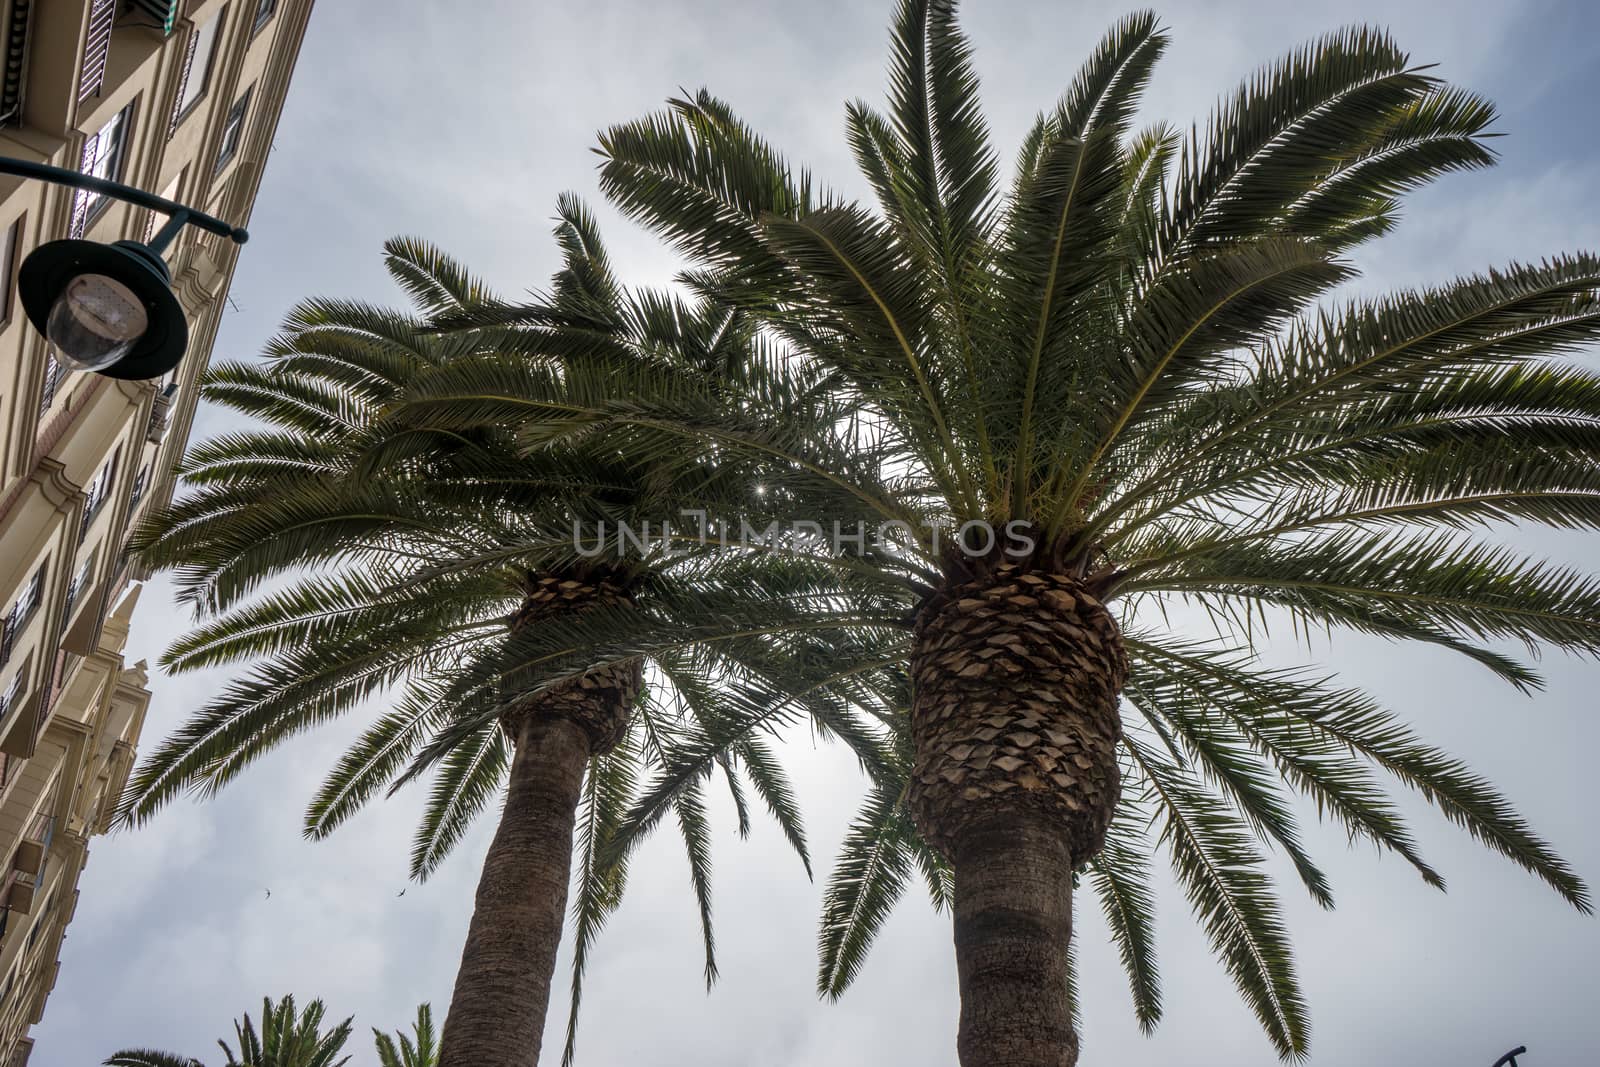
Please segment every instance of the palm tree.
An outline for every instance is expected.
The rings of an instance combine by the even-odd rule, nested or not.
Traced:
[[[847,108],[848,141],[877,201],[871,208],[825,191],[707,92],[601,135],[601,185],[617,206],[671,240],[694,264],[684,283],[752,319],[788,351],[787,369],[735,401],[713,375],[662,377],[602,357],[539,390],[439,379],[410,399],[409,417],[441,421],[486,397],[532,441],[606,432],[651,456],[746,457],[768,463],[768,482],[814,504],[813,518],[868,528],[866,551],[838,564],[921,585],[908,650],[913,687],[904,786],[884,775],[850,841],[824,917],[822,989],[839,993],[926,843],[952,867],[964,1064],[1066,1066],[1078,1055],[1070,1005],[1072,889],[1082,878],[1105,905],[1146,1027],[1159,1017],[1148,856],[1158,838],[1224,966],[1284,1057],[1306,1052],[1308,1020],[1258,843],[1283,849],[1314,900],[1332,904],[1326,879],[1300,842],[1285,787],[1440,884],[1372,772],[1385,771],[1587,912],[1587,888],[1484,779],[1422,742],[1370,698],[1315,674],[1267,667],[1255,647],[1268,619],[1427,643],[1461,652],[1523,691],[1539,678],[1502,643],[1600,652],[1600,586],[1590,574],[1525,558],[1491,539],[1510,522],[1585,529],[1600,525],[1600,378],[1559,358],[1600,334],[1600,259],[1572,254],[1372,299],[1333,299],[1355,270],[1349,251],[1393,227],[1402,195],[1442,174],[1489,165],[1492,104],[1430,75],[1380,31],[1356,28],[1321,38],[1251,77],[1190,135],[1162,123],[1135,133],[1130,120],[1166,39],[1151,14],[1129,16],[1104,38],[1059,102],[1032,125],[1004,190],[953,0],[901,0],[893,32],[887,114],[858,101]],[[1184,603],[1205,609],[1218,636],[1185,635],[1166,612]]]
[[[374,1028],[374,1039],[379,1058],[379,1067],[436,1067],[438,1060],[438,1051],[430,1005],[425,1003],[419,1006],[411,1036],[399,1031],[393,1037]]]
[[[223,1067],[343,1067],[351,1061],[349,1055],[336,1059],[352,1034],[352,1018],[346,1020],[324,1033],[322,1029],[325,1010],[322,1000],[314,1000],[297,1014],[294,997],[286,996],[277,1004],[264,997],[259,1035],[248,1013],[235,1023],[239,1055],[224,1041],[217,1041],[227,1058]],[[201,1061],[171,1053],[149,1050],[123,1050],[105,1060],[106,1067],[204,1067]]]
[[[399,686],[399,696],[336,765],[307,812],[307,836],[324,837],[383,789],[437,772],[411,857],[414,878],[429,875],[504,781],[504,809],[486,858],[438,1058],[445,1067],[523,1066],[537,1062],[576,843],[575,957],[567,1049],[570,1058],[587,947],[621,896],[630,844],[670,813],[685,843],[704,932],[707,983],[714,979],[706,779],[725,777],[745,827],[750,785],[808,865],[795,799],[764,729],[743,724],[776,705],[847,741],[870,763],[881,742],[860,709],[871,707],[876,645],[895,640],[896,607],[863,603],[851,623],[837,609],[837,582],[820,566],[774,553],[729,553],[689,536],[581,547],[574,528],[677,512],[686,502],[728,511],[750,504],[751,483],[733,462],[685,471],[642,468],[601,437],[577,438],[526,454],[491,415],[444,433],[391,421],[385,412],[432,376],[497,355],[532,382],[559,378],[566,355],[597,351],[664,374],[740,364],[757,339],[726,309],[616,285],[588,213],[566,199],[557,233],[566,261],[549,294],[499,324],[444,333],[425,328],[425,318],[473,312],[492,318],[500,302],[456,263],[416,241],[391,241],[386,263],[417,304],[412,314],[319,299],[296,309],[262,365],[227,363],[211,369],[205,397],[266,425],[227,433],[192,449],[184,471],[195,492],[152,519],[135,538],[144,560],[176,570],[180,593],[204,618],[162,661],[176,671],[252,659],[258,662],[143,761],[122,803],[126,820],[140,822],[182,791],[215,792],[276,743]],[[849,632],[863,658],[842,664],[819,649]]]

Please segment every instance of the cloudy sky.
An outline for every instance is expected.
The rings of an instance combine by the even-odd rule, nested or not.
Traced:
[[[543,282],[556,262],[548,226],[557,193],[571,188],[597,202],[593,132],[651,109],[676,90],[706,85],[829,182],[857,192],[841,131],[844,100],[881,97],[890,0],[527,3],[523,1],[325,0],[314,16],[253,220],[217,355],[255,354],[293,301],[313,293],[396,301],[377,256],[386,236],[417,233],[444,245],[510,293]],[[211,803],[178,803],[141,831],[96,841],[33,1062],[43,1067],[81,1067],[137,1043],[209,1057],[233,1017],[269,994],[319,995],[363,1026],[399,1027],[420,1000],[446,1005],[490,822],[484,821],[435,880],[405,893],[407,843],[420,798],[412,793],[375,808],[320,845],[299,839],[300,812],[316,781],[359,724],[351,721],[287,746]],[[770,826],[740,842],[724,810],[715,862],[722,984],[705,993],[686,863],[666,836],[642,853],[631,893],[594,955],[578,1062],[721,1065],[954,1064],[955,981],[948,926],[920,897],[906,898],[855,989],[839,1004],[820,1003],[812,991],[818,894]],[[1594,1003],[1600,927],[1409,798],[1426,855],[1451,883],[1447,895],[1425,888],[1406,865],[1349,847],[1336,827],[1309,828],[1340,902],[1333,913],[1317,909],[1278,867],[1315,1025],[1312,1063],[1483,1065],[1524,1042],[1527,1067],[1589,1064],[1600,1037]],[[1387,24],[1417,59],[1499,101],[1505,161],[1497,170],[1450,179],[1413,200],[1401,232],[1362,255],[1368,286],[1421,282],[1566,249],[1599,249],[1600,126],[1595,117],[1600,4],[1538,2],[1182,3],[1162,10],[1174,39],[1145,110],[1186,125],[1257,65],[1315,34],[1355,20]],[[1587,878],[1600,880],[1600,841],[1590,812],[1600,666],[1553,658],[1546,692],[1530,700],[1444,655],[1343,639],[1307,650],[1399,708],[1420,731],[1498,781]],[[1159,929],[1168,1012],[1155,1037],[1140,1036],[1104,926],[1090,908],[1080,915],[1085,1064],[1273,1064],[1273,1054],[1168,884]],[[1026,122],[1059,94],[1104,27],[1125,9],[1093,0],[989,0],[968,11],[991,122],[1008,158]],[[825,869],[851,812],[858,782],[848,759],[799,735],[787,747],[817,858]],[[166,732],[217,687],[222,675],[156,678],[147,742]],[[664,281],[672,261],[649,237],[602,211],[617,261],[632,280]],[[186,622],[160,581],[145,592],[129,653],[153,659]],[[1595,541],[1543,539],[1538,547],[1574,562],[1593,561]],[[556,999],[546,1046],[559,1048],[565,998]],[[224,417],[202,411],[197,435],[224,430]]]

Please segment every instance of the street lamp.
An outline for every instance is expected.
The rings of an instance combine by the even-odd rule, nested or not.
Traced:
[[[243,243],[249,238],[247,231],[189,207],[110,180],[31,161],[0,157],[0,173],[32,178],[97,193],[169,215],[167,222],[147,243],[122,239],[109,245],[75,238],[43,244],[28,255],[18,270],[18,290],[27,318],[53,343],[59,360],[67,366],[119,379],[140,380],[160,377],[178,365],[187,347],[188,331],[182,307],[171,287],[171,274],[161,254],[186,224]]]

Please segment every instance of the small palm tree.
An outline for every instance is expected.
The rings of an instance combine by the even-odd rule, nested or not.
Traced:
[[[286,995],[276,1006],[269,998],[264,999],[259,1034],[248,1013],[235,1023],[238,1054],[223,1040],[217,1041],[227,1057],[223,1067],[343,1067],[351,1061],[349,1055],[336,1059],[352,1034],[352,1018],[323,1033],[325,1008],[322,1001],[314,1000],[297,1014],[294,998]],[[148,1050],[124,1050],[105,1060],[106,1067],[204,1067],[201,1061],[171,1053]]]
[[[307,836],[324,837],[380,791],[437,772],[412,855],[412,875],[427,877],[504,782],[506,799],[485,862],[439,1055],[445,1067],[525,1067],[538,1057],[575,846],[579,852],[570,1053],[588,944],[621,897],[630,845],[670,813],[685,843],[704,930],[707,982],[714,978],[706,778],[725,776],[745,826],[749,784],[805,860],[805,841],[793,794],[770,745],[771,707],[811,720],[874,762],[881,742],[860,713],[891,656],[871,657],[874,646],[894,641],[897,606],[867,605],[848,623],[838,610],[837,583],[823,568],[777,554],[727,554],[703,539],[657,536],[644,548],[615,538],[594,551],[573,530],[707,506],[726,512],[755,502],[750,481],[736,464],[643,468],[602,437],[576,438],[527,453],[490,414],[446,431],[391,421],[386,413],[429,378],[494,355],[536,383],[559,377],[572,354],[598,351],[665,374],[743,365],[756,337],[722,307],[618,287],[588,213],[567,199],[557,233],[567,263],[537,307],[506,314],[485,287],[445,256],[414,241],[390,242],[386,263],[418,305],[412,314],[335,301],[311,301],[294,312],[265,365],[223,364],[210,371],[205,396],[264,424],[209,440],[191,451],[184,472],[195,491],[149,521],[134,542],[145,561],[176,569],[181,593],[205,618],[163,660],[174,671],[254,659],[257,664],[155,750],[131,779],[123,817],[140,822],[187,788],[212,793],[281,741],[398,686],[400,695],[341,760],[307,811]],[[507,322],[444,333],[426,328],[425,318],[472,313]],[[863,657],[842,664],[824,645],[853,642]]]
[[[1265,667],[1253,648],[1266,618],[1428,643],[1463,653],[1522,690],[1538,677],[1499,642],[1600,653],[1600,582],[1494,545],[1485,532],[1509,522],[1589,529],[1600,526],[1600,378],[1557,357],[1600,335],[1600,260],[1574,254],[1375,299],[1323,304],[1356,271],[1346,253],[1394,226],[1401,195],[1441,174],[1490,164],[1490,103],[1436,80],[1380,31],[1353,28],[1321,39],[1249,79],[1194,133],[1130,124],[1165,37],[1149,13],[1121,21],[1025,138],[1011,182],[1003,187],[953,0],[902,0],[893,33],[889,112],[849,105],[848,139],[877,203],[872,209],[823,191],[706,92],[602,135],[602,186],[618,206],[672,240],[695,264],[685,283],[759,323],[791,353],[786,369],[735,399],[715,376],[663,378],[605,358],[511,399],[482,377],[414,395],[412,418],[493,399],[531,442],[606,431],[645,455],[763,459],[770,483],[814,506],[810,517],[876,532],[847,564],[920,589],[907,646],[912,688],[904,785],[884,776],[853,835],[825,913],[822,990],[838,994],[927,844],[952,867],[963,1064],[1064,1066],[1075,1061],[1070,955],[1072,888],[1082,880],[1105,905],[1145,1026],[1159,1019],[1148,856],[1158,838],[1228,972],[1284,1057],[1307,1051],[1308,1019],[1257,842],[1283,849],[1314,900],[1332,905],[1327,880],[1302,845],[1283,786],[1440,884],[1371,772],[1386,771],[1586,912],[1588,889],[1487,782],[1420,741],[1368,697],[1308,673]],[[1220,635],[1214,641],[1173,628],[1168,609],[1183,602],[1206,609]]]
[[[105,1067],[204,1067],[202,1061],[177,1054],[157,1050],[141,1049],[129,1049],[116,1053],[105,1061]]]
[[[379,1067],[436,1067],[438,1060],[438,1052],[430,1005],[425,1003],[418,1007],[417,1016],[411,1036],[399,1031],[393,1036],[374,1028],[374,1039],[379,1058]]]

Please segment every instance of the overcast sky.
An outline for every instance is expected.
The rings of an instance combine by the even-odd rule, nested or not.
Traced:
[[[548,223],[558,193],[572,188],[601,207],[590,150],[599,127],[638,116],[681,88],[709,87],[825,181],[859,192],[841,132],[845,99],[881,99],[890,2],[649,1],[568,3],[324,0],[314,14],[239,269],[217,356],[254,355],[293,301],[312,294],[398,301],[378,261],[384,238],[412,233],[437,241],[511,293],[544,282],[556,262]],[[360,1026],[400,1027],[423,999],[446,1006],[491,819],[484,819],[435,880],[401,896],[417,793],[375,807],[323,844],[300,840],[300,813],[320,776],[360,724],[352,720],[288,745],[211,803],[177,803],[142,831],[96,841],[32,1063],[42,1067],[83,1067],[126,1045],[152,1045],[216,1060],[214,1040],[265,994],[319,996]],[[715,896],[723,983],[706,995],[686,865],[673,838],[661,836],[640,855],[630,895],[592,957],[579,1064],[953,1065],[956,994],[948,922],[908,895],[850,995],[831,1005],[813,995],[818,894],[769,824],[740,842],[722,805]],[[1318,910],[1277,863],[1314,1024],[1312,1063],[1487,1066],[1514,1044],[1529,1045],[1524,1067],[1590,1064],[1600,1043],[1600,920],[1585,917],[1409,797],[1424,852],[1451,883],[1448,895],[1425,888],[1406,864],[1348,847],[1336,827],[1307,828],[1340,902],[1335,912]],[[1573,3],[1188,3],[1162,8],[1173,39],[1145,112],[1187,126],[1252,69],[1313,35],[1356,20],[1387,24],[1415,58],[1496,99],[1503,111],[1500,168],[1447,180],[1412,200],[1401,231],[1360,255],[1369,286],[1439,280],[1508,260],[1599,246],[1599,4]],[[1498,782],[1592,883],[1600,874],[1591,792],[1600,727],[1593,713],[1600,666],[1548,659],[1549,689],[1524,699],[1470,664],[1435,653],[1342,638],[1309,653],[1379,694],[1422,732]],[[1154,1038],[1141,1037],[1097,908],[1079,910],[1085,1064],[1274,1064],[1275,1058],[1168,881],[1158,931],[1168,1013]],[[990,120],[1008,160],[1026,123],[1060,93],[1121,5],[1019,0],[968,5]],[[785,749],[805,805],[814,856],[826,871],[858,793],[851,761],[800,736]],[[147,747],[208,697],[225,673],[154,679]],[[631,281],[663,281],[673,261],[651,238],[602,211],[618,266]],[[144,592],[128,658],[155,657],[186,622],[159,580]],[[1542,538],[1538,547],[1592,566],[1595,540]],[[566,1003],[558,993],[545,1048],[559,1050]],[[197,437],[227,428],[222,414],[201,410]],[[375,1063],[363,1037],[355,1063]]]

